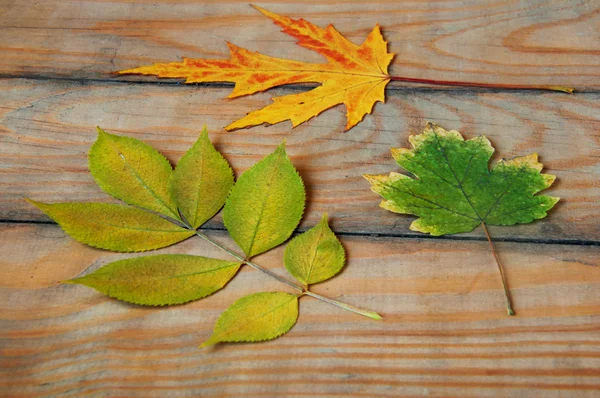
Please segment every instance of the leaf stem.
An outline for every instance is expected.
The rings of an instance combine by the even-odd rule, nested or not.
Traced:
[[[398,76],[390,76],[390,81],[399,81],[412,83],[416,83],[438,85],[454,86],[487,88],[506,89],[542,90],[565,92],[566,93],[572,94],[574,90],[573,88],[563,86],[545,85],[526,85],[506,84],[484,83],[472,82],[450,81],[415,78],[410,78]]]
[[[309,296],[347,310],[376,320],[382,320],[381,316],[375,312],[359,308],[334,299],[329,298],[310,291],[304,287],[296,283],[276,274],[269,270],[257,264],[246,259],[242,256],[238,254],[203,234],[195,230],[195,234],[202,239],[223,250],[239,261],[249,266],[270,276],[280,282],[298,291],[303,295]]]
[[[294,289],[300,292],[305,293],[305,289],[301,286],[296,284],[295,283],[284,278],[263,267],[248,260],[229,249],[215,241],[211,239],[207,236],[197,231],[196,230],[196,235],[202,239],[223,250],[241,262],[272,277],[280,282],[285,284]]]
[[[489,233],[484,222],[481,223],[481,224],[491,248],[492,252],[494,256],[501,276],[506,299],[507,312],[509,316],[513,316],[516,314],[512,308],[512,304],[511,297],[510,293],[501,261],[492,241]]]
[[[314,293],[310,291],[306,290],[304,294],[320,300],[339,307],[352,312],[368,317],[375,320],[379,320],[383,319],[379,314],[373,311],[362,309],[330,298]]]

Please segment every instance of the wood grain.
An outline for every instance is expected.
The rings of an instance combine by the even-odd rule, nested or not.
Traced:
[[[533,152],[539,153],[548,173],[557,175],[557,181],[548,193],[563,199],[547,219],[527,225],[491,228],[495,238],[600,241],[600,182],[598,175],[600,160],[600,94],[565,95],[532,93],[528,94],[411,91],[392,93],[385,105],[378,104],[374,113],[349,132],[343,133],[345,108],[338,107],[292,130],[289,123],[227,133],[220,128],[249,111],[268,103],[270,95],[281,95],[283,91],[226,101],[227,89],[199,88],[193,86],[86,83],[6,79],[0,83],[6,99],[0,112],[0,153],[3,165],[0,171],[0,219],[16,221],[49,221],[41,212],[23,201],[24,196],[51,202],[66,201],[101,201],[109,199],[95,184],[88,171],[86,153],[96,137],[95,124],[115,133],[130,135],[148,142],[164,153],[175,163],[196,139],[203,125],[207,124],[213,140],[232,165],[238,175],[272,150],[286,137],[290,155],[305,181],[308,192],[308,205],[303,228],[316,223],[323,211],[335,216],[334,228],[338,232],[421,235],[408,230],[412,217],[393,214],[378,208],[379,197],[371,192],[362,174],[384,174],[398,169],[389,152],[390,147],[408,146],[408,135],[421,132],[427,119],[448,128],[459,129],[468,138],[485,133],[496,147],[496,158],[520,156]],[[223,228],[218,218],[208,225],[214,228]],[[483,233],[477,230],[467,235],[483,238]]]
[[[0,0],[0,183],[0,397],[162,397],[166,396],[279,397],[427,397],[596,398],[600,389],[600,35],[600,2],[593,0],[509,0],[315,1],[273,1],[258,4],[278,13],[306,19],[324,28],[329,23],[358,44],[378,22],[395,56],[391,74],[418,78],[511,84],[570,85],[581,90],[577,95],[518,91],[502,91],[389,84],[387,104],[377,104],[372,115],[344,135],[345,109],[337,106],[293,130],[289,123],[225,133],[221,127],[269,103],[271,97],[307,89],[294,86],[229,101],[230,84],[187,86],[150,77],[114,77],[111,72],[150,63],[176,61],[184,57],[228,58],[226,41],[273,56],[310,62],[323,62],[317,54],[294,45],[294,40],[247,4],[237,0],[48,0],[44,1]],[[169,308],[148,308],[120,303],[83,286],[61,285],[60,281],[92,271],[113,260],[130,256],[92,249],[73,241],[36,209],[23,202],[24,195],[42,201],[110,201],[89,176],[86,154],[96,137],[94,126],[147,141],[176,163],[193,142],[204,124],[238,176],[283,141],[306,183],[308,203],[301,229],[314,225],[326,210],[347,251],[348,265],[338,277],[313,287],[315,292],[381,312],[386,320],[377,323],[303,296],[298,324],[283,338],[262,344],[223,345],[209,351],[196,348],[208,336],[217,317],[235,300],[251,292],[285,290],[285,285],[245,268],[222,291],[203,300]],[[490,228],[505,267],[518,317],[506,317],[499,274],[481,231],[432,240],[407,229],[413,218],[385,212],[361,175],[398,171],[388,149],[408,146],[408,135],[419,133],[427,121],[461,131],[468,138],[484,133],[497,149],[494,160],[538,152],[548,172],[558,177],[548,194],[563,198],[546,219],[528,225]],[[161,253],[188,253],[228,259],[199,239],[190,239]],[[281,247],[256,258],[257,263],[283,275]],[[219,215],[207,225],[207,234],[232,248]]]
[[[317,292],[383,312],[385,321],[371,321],[309,298],[302,298],[299,322],[284,338],[263,344],[221,346],[213,350],[198,350],[197,345],[208,336],[217,316],[238,297],[257,291],[285,290],[285,286],[253,270],[244,270],[223,290],[203,300],[167,309],[146,308],[120,303],[83,286],[59,285],[59,281],[93,270],[110,261],[128,256],[99,251],[74,242],[54,225],[5,225],[0,226],[3,277],[0,283],[0,389],[10,397],[66,396],[100,396],[108,391],[115,396],[164,396],[169,394],[213,396],[336,396],[595,397],[600,386],[600,319],[597,308],[600,297],[599,248],[515,243],[499,243],[519,317],[505,317],[502,290],[487,243],[341,236],[350,260],[341,275],[314,288]],[[227,258],[198,238],[160,252],[182,252]],[[282,274],[280,248],[256,258],[258,263]],[[221,232],[211,232],[212,237],[233,248],[233,243]]]
[[[302,1],[274,1],[259,4],[275,12],[298,18],[302,17],[322,27],[332,23],[353,42],[361,43],[376,22],[382,27],[391,50],[397,54],[390,73],[406,77],[495,83],[568,85],[583,89],[598,89],[600,85],[600,3],[593,0],[470,1],[420,0],[407,2],[381,0],[377,1],[345,1],[342,6],[336,1],[311,2],[310,7]],[[185,57],[228,58],[226,41],[273,56],[315,62],[323,62],[319,55],[293,45],[294,41],[244,1],[183,1],[163,0],[150,2],[126,0],[47,1],[3,0],[0,15],[0,74],[27,77],[33,76],[106,79],[110,72],[149,63],[175,61]]]

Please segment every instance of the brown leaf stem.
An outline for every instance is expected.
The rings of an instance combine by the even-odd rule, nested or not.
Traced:
[[[506,300],[506,304],[507,312],[509,316],[513,316],[516,314],[512,308],[512,304],[510,292],[508,286],[505,275],[504,270],[499,257],[486,226],[483,221],[481,224],[491,248],[492,252],[494,256],[500,273],[505,294]]]
[[[484,83],[472,82],[450,81],[415,78],[410,78],[398,76],[390,76],[390,81],[399,81],[411,83],[415,83],[450,86],[473,87],[487,88],[504,89],[538,90],[557,91],[572,94],[574,90],[573,88],[563,86],[543,85],[526,85],[506,84]]]

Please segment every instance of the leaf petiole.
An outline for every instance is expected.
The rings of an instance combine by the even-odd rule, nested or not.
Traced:
[[[532,90],[541,90],[562,92],[572,94],[574,90],[573,88],[562,86],[536,85],[499,84],[493,83],[464,82],[460,81],[450,81],[415,78],[410,78],[398,76],[389,76],[390,81],[399,81],[411,83],[415,83],[450,86],[473,87],[499,89]]]
[[[249,266],[270,276],[280,282],[300,292],[300,296],[305,295],[309,296],[338,307],[375,320],[382,320],[381,316],[375,312],[350,305],[334,299],[332,299],[310,291],[306,288],[296,283],[276,274],[269,270],[261,266],[246,259],[245,258],[203,234],[195,230],[195,234],[200,238],[208,242],[226,252],[239,261]]]
[[[327,297],[314,293],[308,290],[305,290],[304,294],[328,303],[357,314],[362,315],[375,320],[382,320],[383,318],[377,313],[373,311],[362,309],[342,302],[337,300],[331,299]]]
[[[485,233],[487,239],[489,243],[497,264],[501,277],[506,299],[506,304],[507,312],[509,316],[513,316],[516,314],[512,308],[512,304],[510,292],[508,286],[505,275],[504,270],[502,265],[498,254],[491,239],[491,237],[484,222],[482,222],[481,225]]]
[[[248,260],[215,241],[214,241],[207,236],[197,231],[196,230],[196,235],[202,239],[223,250],[241,262],[272,277],[280,282],[285,284],[294,289],[302,293],[306,292],[304,288],[285,278],[280,276],[265,268]]]

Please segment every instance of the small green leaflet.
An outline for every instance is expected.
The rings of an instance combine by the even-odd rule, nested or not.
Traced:
[[[293,294],[275,292],[271,293],[256,293],[239,299],[219,317],[212,336],[200,346],[205,347],[221,342],[255,342],[273,339],[282,335],[289,331],[296,322],[298,315],[298,297]]]
[[[205,297],[222,288],[236,273],[242,263],[213,259],[199,256],[166,254],[130,258],[110,263],[90,274],[67,282],[89,286],[109,296],[128,302],[136,304],[156,306],[180,304]]]
[[[67,234],[86,245],[118,252],[136,252],[164,248],[196,235],[232,256],[236,262],[182,254],[162,254],[124,259],[112,262],[89,274],[64,282],[91,287],[111,297],[134,304],[154,306],[175,305],[203,298],[221,289],[232,279],[243,264],[249,265],[297,291],[297,295],[285,293],[259,293],[239,299],[219,318],[213,334],[203,347],[223,342],[270,340],[290,331],[298,316],[298,298],[306,295],[372,319],[382,319],[379,314],[311,292],[306,285],[329,279],[340,271],[345,262],[344,249],[327,224],[327,216],[314,228],[295,238],[286,252],[285,264],[290,273],[299,279],[304,285],[289,280],[248,260],[252,256],[262,253],[286,241],[297,227],[304,211],[305,193],[303,182],[287,155],[283,143],[272,153],[252,167],[234,184],[233,173],[228,163],[212,144],[205,128],[196,142],[183,156],[174,171],[166,158],[149,145],[133,138],[114,135],[98,128],[99,137],[89,153],[89,166],[94,179],[103,190],[128,205],[97,203],[63,203],[49,204],[28,200],[57,222]],[[224,206],[225,227],[244,252],[244,256],[236,253],[196,229],[215,215]]]
[[[481,224],[489,240],[486,225],[508,225],[528,223],[546,216],[548,211],[558,202],[559,198],[535,194],[551,186],[556,177],[541,173],[543,165],[537,161],[537,153],[508,160],[500,160],[489,170],[488,163],[495,150],[484,135],[466,141],[458,131],[447,131],[433,123],[428,123],[423,134],[409,137],[413,149],[392,149],[392,154],[397,163],[417,178],[393,172],[388,175],[364,175],[371,184],[371,190],[383,197],[380,207],[398,213],[419,216],[410,226],[411,230],[427,233],[436,236],[471,231]],[[501,265],[497,257],[507,296],[509,314],[513,315]]]
[[[304,210],[305,194],[303,182],[286,154],[283,142],[275,152],[269,155],[248,170],[239,178],[227,200],[223,216],[225,226],[232,237],[249,258],[275,247],[287,240],[300,222]]]
[[[327,220],[327,214],[324,214],[320,223],[311,229],[291,240],[286,248],[284,256],[284,262],[287,270],[297,279],[301,282],[306,285],[318,283],[331,278],[341,271],[345,263],[345,255],[344,248],[329,227]]]

